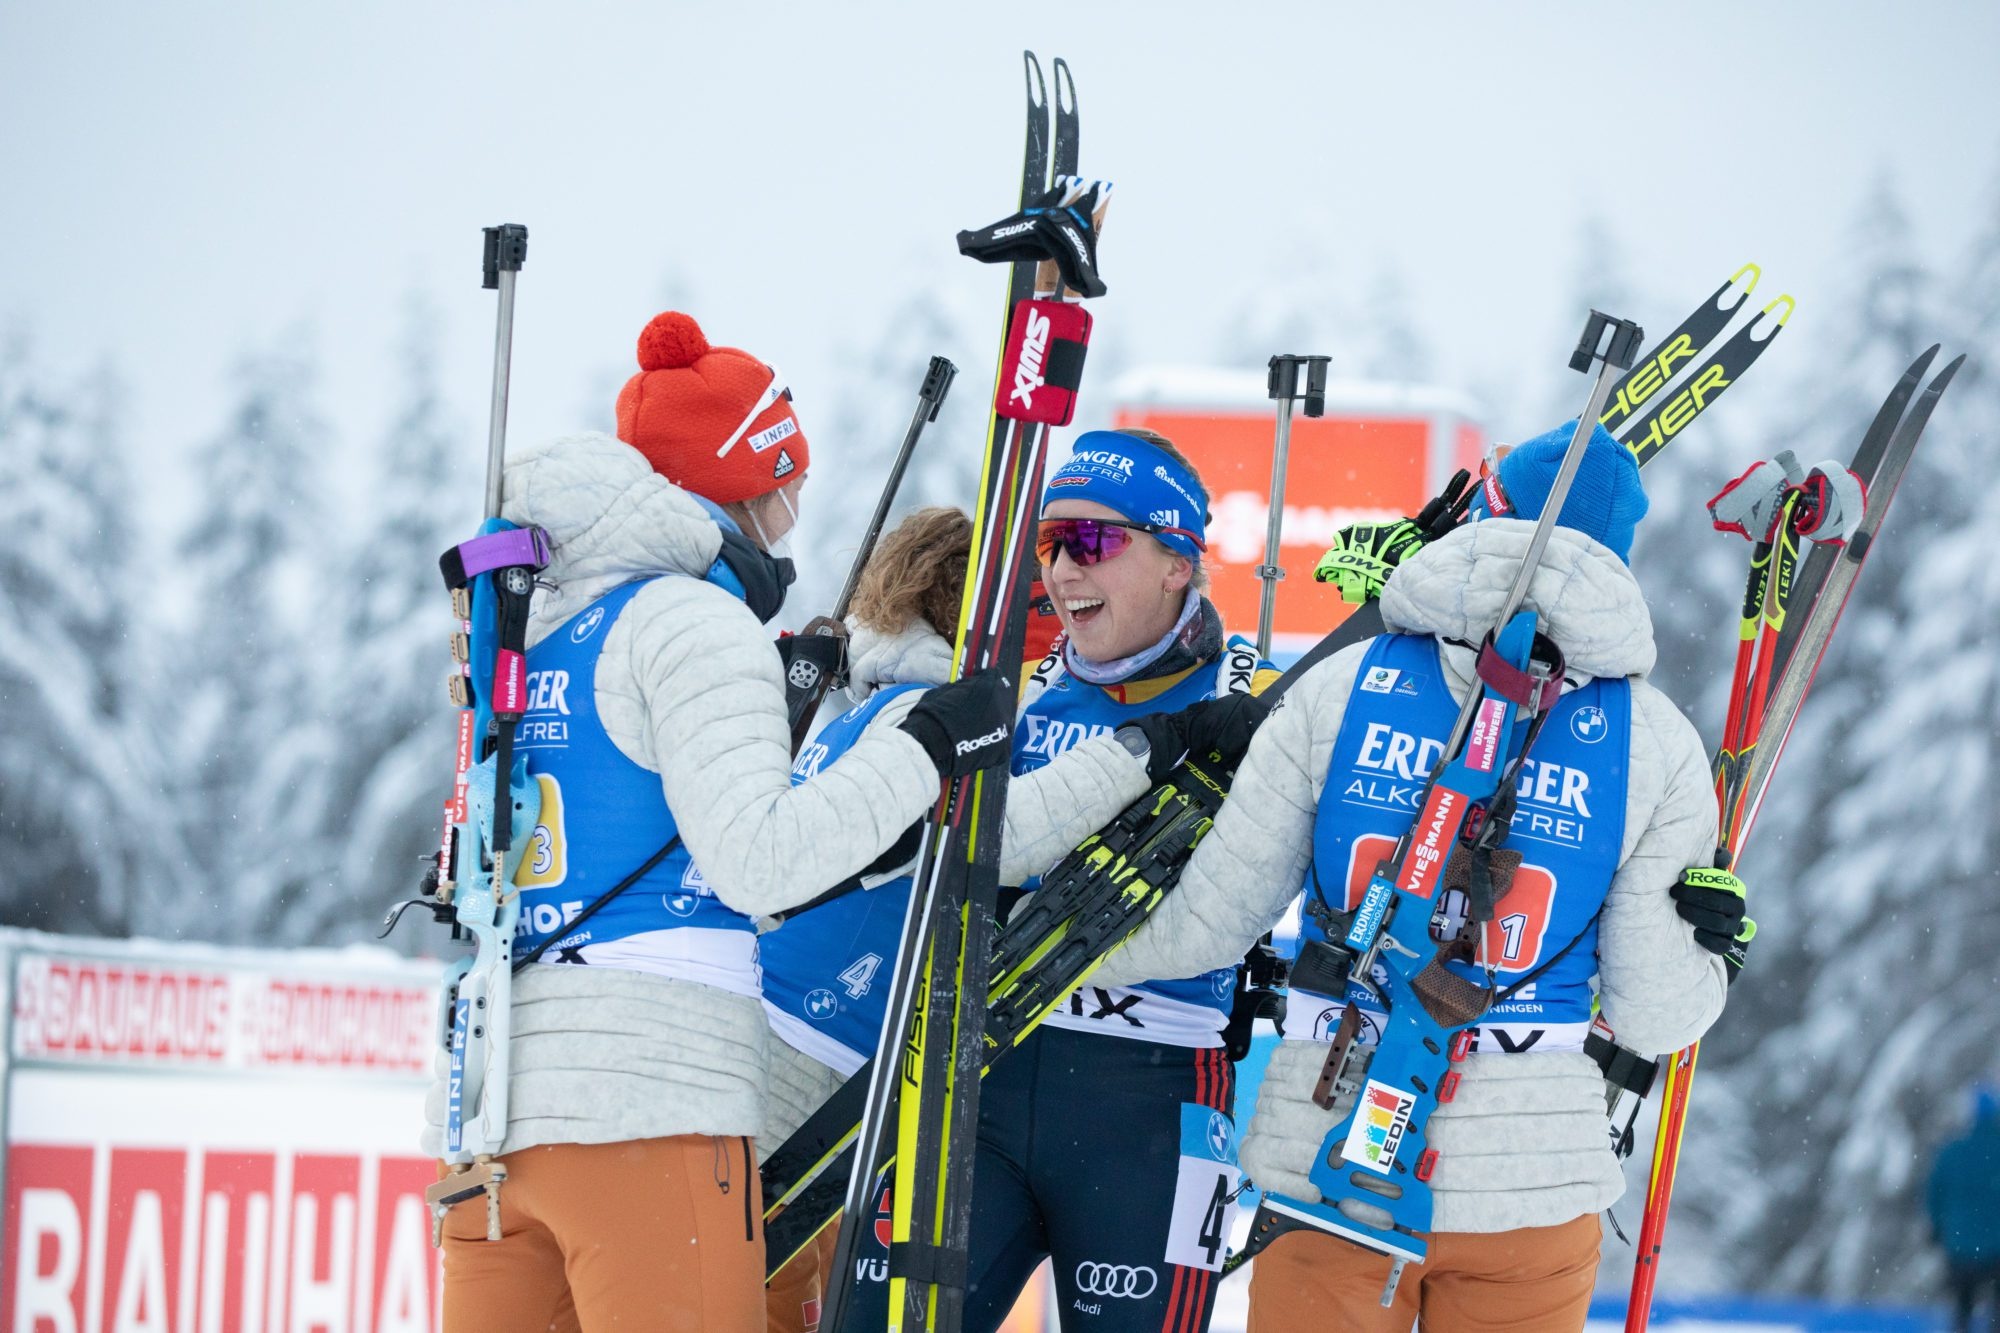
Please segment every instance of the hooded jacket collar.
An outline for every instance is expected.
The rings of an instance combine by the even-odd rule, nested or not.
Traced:
[[[1571,679],[1644,676],[1657,657],[1649,611],[1633,573],[1608,549],[1580,532],[1556,527],[1529,587],[1526,604],[1543,616],[1543,630],[1563,649]],[[1469,523],[1413,554],[1387,582],[1380,603],[1388,629],[1477,645],[1494,625],[1529,545],[1535,525],[1521,520],[1498,518]]]
[[[540,526],[550,534],[553,554],[531,612],[531,643],[608,592],[635,579],[670,574],[705,577],[722,549],[723,529],[697,499],[652,470],[645,458],[630,446],[599,432],[565,437],[516,455],[507,462],[503,482],[503,517],[516,524]]]

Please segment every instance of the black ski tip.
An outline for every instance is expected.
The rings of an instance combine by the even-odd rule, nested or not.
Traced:
[[[1044,109],[1048,106],[1047,88],[1038,58],[1032,50],[1023,50],[1024,74],[1026,80],[1028,101],[1031,108]]]
[[[1060,114],[1074,116],[1077,106],[1075,83],[1070,68],[1063,57],[1055,57],[1052,63],[1052,75],[1054,83],[1057,109]]]
[[[1926,395],[1934,397],[1941,394],[1954,377],[1967,358],[1967,354],[1962,353],[1944,367],[1925,389]]]

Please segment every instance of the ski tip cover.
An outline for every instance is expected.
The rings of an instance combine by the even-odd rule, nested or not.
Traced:
[[[1782,307],[1782,313],[1776,314],[1775,323],[1768,334],[1764,335],[1764,340],[1775,336],[1789,320],[1796,307],[1795,299],[1788,294],[1782,294],[1766,305],[1757,318],[1760,322]]]

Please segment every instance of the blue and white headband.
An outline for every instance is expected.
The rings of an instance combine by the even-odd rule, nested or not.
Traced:
[[[1087,500],[1107,506],[1130,522],[1182,529],[1194,538],[1175,533],[1154,533],[1154,537],[1176,553],[1199,563],[1205,545],[1209,498],[1190,470],[1167,452],[1142,438],[1116,431],[1090,431],[1077,438],[1070,459],[1046,484],[1044,508],[1058,500]]]

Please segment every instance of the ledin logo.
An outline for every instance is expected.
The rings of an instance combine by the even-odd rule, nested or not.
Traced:
[[[1014,385],[1009,400],[1019,401],[1024,408],[1032,408],[1032,394],[1046,383],[1042,374],[1043,362],[1052,323],[1047,315],[1031,309],[1029,315],[1022,348],[1014,373]]]
[[[1407,1130],[1415,1105],[1415,1094],[1371,1079],[1367,1082],[1354,1114],[1342,1151],[1343,1158],[1349,1162],[1385,1175],[1390,1173]]]
[[[591,608],[581,616],[571,631],[572,641],[579,644],[585,642],[603,622],[606,614],[601,606]]]

